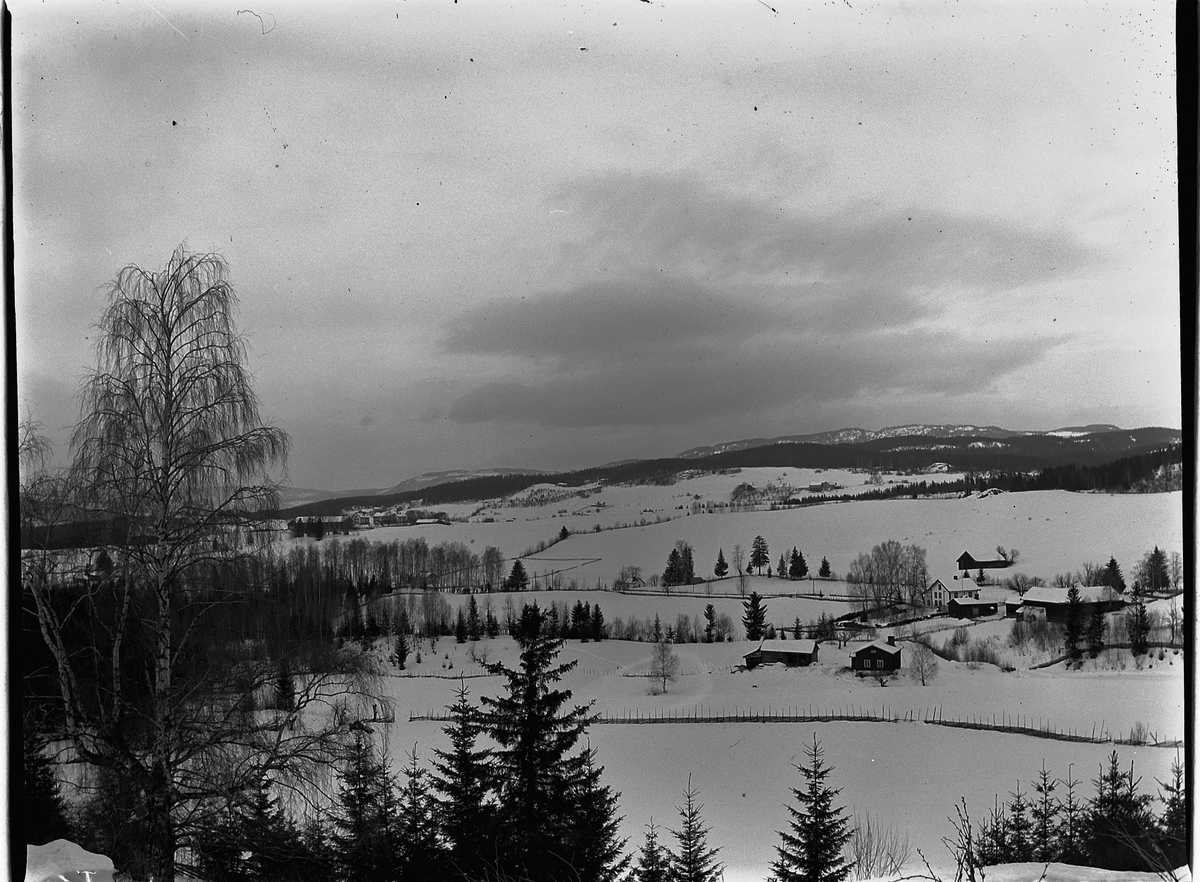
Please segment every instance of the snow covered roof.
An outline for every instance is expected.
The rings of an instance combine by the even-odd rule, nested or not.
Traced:
[[[787,652],[805,654],[813,654],[816,650],[816,641],[808,639],[792,640],[769,640],[763,639],[755,651]]]
[[[883,640],[876,640],[863,647],[858,648],[851,653],[853,655],[873,647],[892,654],[898,654],[901,650],[901,646],[892,645]]]
[[[1068,603],[1068,589],[1048,586],[1032,586],[1023,596],[1023,602],[1039,604],[1060,604],[1064,605]],[[1119,601],[1123,599],[1119,593],[1109,586],[1078,586],[1081,602],[1087,603]]]

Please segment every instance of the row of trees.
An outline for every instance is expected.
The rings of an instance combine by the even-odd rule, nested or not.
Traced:
[[[1177,758],[1172,766],[1170,780],[1159,783],[1160,815],[1153,811],[1154,796],[1139,792],[1140,780],[1135,774],[1132,761],[1124,772],[1114,750],[1092,783],[1096,794],[1086,802],[1075,794],[1079,781],[1074,779],[1069,768],[1066,780],[1053,778],[1043,765],[1030,790],[1022,791],[1019,781],[1005,804],[997,804],[974,838],[972,860],[978,865],[1029,862],[1057,862],[1129,871],[1165,872],[1186,863],[1187,805],[1183,766]]]
[[[738,576],[743,577],[743,594],[744,590],[744,576],[751,570],[757,570],[760,576],[764,567],[768,570],[767,575],[796,580],[810,577],[808,563],[800,550],[794,546],[790,554],[781,552],[777,568],[771,570],[769,545],[761,535],[755,537],[751,545],[748,568],[744,548],[739,544],[734,545],[732,554],[734,568]],[[666,566],[659,583],[668,588],[678,585],[691,584],[696,581],[694,558],[694,551],[691,545],[683,540],[677,540],[668,557]],[[721,547],[712,573],[717,579],[725,578],[730,573],[730,566]],[[624,567],[618,578],[619,583],[628,584],[640,578],[641,572],[639,567]],[[817,575],[823,579],[833,579],[833,571],[827,559],[823,557]]]
[[[869,553],[860,553],[851,564],[846,575],[849,591],[856,599],[862,612],[902,602],[918,605],[924,605],[928,583],[928,566],[926,549],[915,544],[904,545],[895,539],[885,541],[873,547]]]
[[[718,614],[712,604],[707,604],[703,616],[689,616],[683,613],[678,614],[674,622],[663,623],[657,613],[653,618],[640,619],[636,617],[625,619],[616,616],[609,630],[610,636],[614,639],[637,641],[647,641],[657,643],[664,640],[670,643],[710,643],[734,640],[734,623],[731,617],[725,614]]]

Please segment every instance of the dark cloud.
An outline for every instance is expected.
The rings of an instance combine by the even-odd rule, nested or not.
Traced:
[[[825,410],[870,396],[954,396],[986,390],[1000,377],[1030,365],[1059,340],[1032,344],[1011,327],[1000,327],[982,346],[978,328],[953,325],[976,309],[982,326],[997,313],[997,298],[1041,279],[1076,272],[1094,256],[1073,239],[990,219],[935,211],[890,213],[847,209],[830,216],[786,212],[773,202],[722,194],[677,177],[621,176],[585,181],[561,196],[582,232],[561,253],[563,270],[602,272],[603,279],[518,298],[491,301],[457,315],[442,340],[450,355],[486,357],[494,379],[455,398],[447,415],[459,423],[499,422],[565,427],[663,426],[694,422],[717,411],[732,419],[798,405]]]
[[[904,292],[876,291],[846,287],[833,290],[826,284],[728,284],[718,289],[706,283],[660,275],[584,284],[571,290],[548,292],[520,299],[491,301],[457,316],[443,341],[450,354],[468,353],[518,356],[570,364],[661,360],[661,353],[738,346],[755,339],[781,337],[798,342],[823,333],[847,334],[870,328],[909,326],[932,313],[930,305]]]
[[[965,336],[918,330],[907,332],[872,333],[803,345],[756,341],[742,346],[718,347],[695,352],[674,350],[674,357],[656,362],[621,362],[578,371],[560,372],[536,381],[499,380],[486,383],[457,398],[447,414],[458,423],[500,422],[574,428],[676,425],[707,418],[717,412],[729,420],[791,407],[800,415],[806,408],[850,403],[865,396],[900,395],[965,395],[990,389],[999,378],[1035,363],[1041,356],[1040,346],[1020,340],[981,347]]]

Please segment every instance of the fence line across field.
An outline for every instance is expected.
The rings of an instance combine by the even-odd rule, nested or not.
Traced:
[[[620,712],[604,711],[597,713],[593,719],[596,724],[632,725],[647,724],[805,723],[832,722],[918,723],[965,729],[991,731],[1072,742],[1177,748],[1184,744],[1181,739],[1160,739],[1157,735],[1137,726],[1115,738],[1102,720],[1089,731],[1070,728],[1062,729],[1052,725],[1049,719],[1022,714],[970,714],[945,718],[941,705],[897,711],[891,708],[850,707],[837,710],[795,706],[776,709],[772,704],[765,709],[748,708],[744,711],[737,705],[732,713],[723,707],[715,711],[711,706],[694,705],[693,709],[625,709]],[[448,722],[452,718],[448,712],[430,710],[424,713],[409,712],[409,722]]]

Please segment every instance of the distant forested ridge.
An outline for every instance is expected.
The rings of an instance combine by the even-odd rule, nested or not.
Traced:
[[[671,484],[686,473],[715,472],[757,467],[879,470],[920,474],[937,462],[969,475],[965,481],[932,483],[921,481],[843,498],[884,498],[888,496],[967,491],[991,487],[1011,491],[1051,489],[1129,492],[1139,488],[1139,482],[1153,482],[1160,468],[1183,464],[1183,447],[1178,441],[1164,442],[1163,437],[1179,436],[1174,430],[1140,429],[1095,434],[1080,438],[1033,435],[1005,439],[914,436],[884,439],[853,445],[789,443],[732,451],[704,457],[637,460],[566,473],[488,475],[445,483],[399,494],[380,494],[327,499],[276,512],[277,517],[332,515],[352,507],[378,507],[417,502],[426,507],[450,503],[503,498],[540,483],[557,483],[574,488],[590,484]],[[1140,489],[1169,489],[1164,486],[1148,486]],[[1129,453],[1113,460],[1114,452]]]

